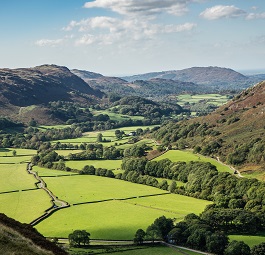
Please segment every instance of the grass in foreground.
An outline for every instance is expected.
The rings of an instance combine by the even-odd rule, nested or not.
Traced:
[[[196,161],[205,162],[209,162],[214,165],[215,165],[218,171],[223,172],[232,172],[232,171],[229,167],[229,166],[223,164],[214,159],[197,154],[192,153],[191,151],[171,150],[154,159],[156,161],[158,161],[164,159],[169,159],[173,162],[183,161],[185,162]]]

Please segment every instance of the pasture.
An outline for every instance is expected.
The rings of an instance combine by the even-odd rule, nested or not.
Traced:
[[[169,159],[173,162],[183,161],[185,162],[196,161],[205,162],[209,162],[213,165],[215,165],[218,171],[221,172],[229,172],[231,173],[232,171],[228,165],[223,164],[212,158],[203,156],[199,154],[194,154],[193,152],[186,150],[183,151],[179,150],[171,150],[169,151],[168,151],[162,155],[154,159],[156,161],[158,161],[164,159]]]
[[[116,179],[104,177],[89,175],[76,175],[74,176],[52,177],[43,177],[43,179],[47,184],[48,188],[61,199],[66,201],[71,204],[75,203],[90,202],[103,200],[110,199],[121,199],[125,198],[166,193],[168,192],[152,187],[128,182]]]
[[[16,156],[32,156],[36,154],[37,152],[36,150],[26,149],[21,149],[15,148],[17,149],[11,148],[0,148],[0,161],[2,164],[2,157],[14,157],[13,154],[14,149],[16,152]],[[15,163],[14,161],[13,163]]]
[[[91,238],[96,239],[125,240],[132,240],[136,230],[140,228],[144,229],[149,225],[157,218],[163,215],[173,218],[178,221],[183,219],[188,213],[199,213],[203,211],[206,205],[210,204],[211,202],[183,196],[175,194],[169,194],[165,191],[152,187],[104,177],[78,175],[76,176],[50,177],[43,177],[49,189],[61,199],[68,202],[72,205],[68,208],[58,211],[36,226],[39,231],[46,236],[66,237],[75,229],[85,229],[91,233]]]
[[[265,242],[265,234],[260,234],[262,235],[229,235],[229,239],[230,241],[234,240],[239,241],[243,241],[251,247],[255,246],[253,245],[261,244],[259,243]]]
[[[36,188],[35,182],[36,183],[37,182],[35,178],[26,171],[27,165],[28,164],[0,164],[0,193],[3,192],[26,189],[31,189]]]
[[[75,229],[84,229],[91,233],[91,239],[128,240],[132,240],[137,229],[141,228],[145,229],[157,218],[163,215],[167,217],[174,218],[179,215],[177,213],[161,210],[146,206],[139,206],[132,203],[127,203],[127,201],[111,200],[113,201],[86,204],[74,206],[58,211],[42,222],[35,227],[43,234],[50,237],[56,236],[61,237],[66,237]],[[175,203],[178,203],[177,198]],[[193,211],[193,206],[190,210]],[[164,196],[161,200],[165,199]]]
[[[186,102],[187,103],[191,103],[189,104],[204,102],[208,104],[212,104],[216,106],[220,106],[226,103],[230,98],[228,95],[212,94],[200,94],[194,95],[186,94],[184,95],[178,95],[177,98],[177,103],[182,106],[184,106]]]
[[[45,191],[41,189],[35,189],[37,190],[23,191],[17,192],[4,194],[0,194],[0,212],[23,223],[29,223],[43,214],[45,210],[52,206],[52,204],[49,197]]]
[[[177,248],[173,248],[160,245],[150,245],[145,244],[145,245],[138,246],[130,245],[92,245],[88,248],[87,249],[77,248],[70,248],[68,252],[72,255],[83,255],[88,253],[86,252],[90,252],[92,254],[102,254],[117,255],[115,254],[122,255],[162,255],[160,254],[167,255],[184,255],[182,254],[191,255],[197,255],[202,253],[192,252],[194,251],[188,251],[184,249]]]
[[[71,176],[74,175],[78,175],[78,173],[69,172],[57,170],[49,169],[37,166],[34,166],[33,169],[33,171],[37,172],[38,176],[42,177],[53,176],[63,176],[67,175]]]
[[[93,115],[97,116],[101,114],[107,114],[110,118],[110,120],[112,120],[120,122],[125,121],[130,119],[133,120],[142,120],[145,118],[142,116],[133,116],[125,115],[117,113],[112,112],[108,110],[92,110]]]
[[[101,159],[103,160],[79,160],[69,161],[65,161],[66,166],[71,168],[74,169],[82,170],[82,168],[86,165],[92,165],[96,168],[103,168],[112,170],[117,169],[121,167],[122,160],[105,160]]]

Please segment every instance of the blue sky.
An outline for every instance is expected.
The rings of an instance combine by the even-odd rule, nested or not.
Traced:
[[[30,67],[43,64],[54,64],[96,72],[106,75],[124,75],[166,70],[181,69],[196,66],[214,66],[227,67],[237,70],[265,69],[264,63],[265,55],[265,1],[261,0],[137,0],[92,0],[88,1],[74,0],[0,0],[0,29],[1,33],[0,48],[0,68]]]

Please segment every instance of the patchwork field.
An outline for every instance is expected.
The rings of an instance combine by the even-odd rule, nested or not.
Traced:
[[[36,154],[37,152],[36,150],[26,149],[19,149],[15,148],[17,149],[9,148],[0,148],[0,157],[7,157],[13,157],[13,151],[16,151],[16,156],[32,156]],[[0,158],[1,162],[2,164],[2,162],[1,158]]]
[[[91,238],[96,239],[125,240],[132,240],[137,229],[141,228],[145,229],[157,218],[163,215],[180,220],[180,214],[176,212],[170,212],[167,210],[155,208],[148,206],[139,205],[132,203],[128,203],[129,199],[125,201],[113,200],[110,201],[80,205],[70,207],[56,212],[50,217],[36,226],[39,231],[46,236],[50,236],[67,237],[70,232],[74,229],[84,229],[91,233]],[[176,195],[175,203],[178,204],[180,209],[184,204],[178,202],[178,198]],[[162,201],[166,200],[168,195],[164,195],[161,199]],[[190,212],[194,212],[194,208],[192,205]],[[202,202],[206,205],[205,201]]]
[[[156,126],[155,125],[151,126],[141,126],[129,127],[125,127],[114,129],[103,131],[93,131],[84,133],[83,137],[72,139],[65,139],[53,141],[52,143],[60,142],[61,143],[69,143],[73,144],[82,143],[95,143],[97,140],[97,136],[100,132],[103,136],[103,139],[109,140],[112,142],[104,142],[102,143],[106,146],[114,145],[116,143],[120,144],[119,143],[123,144],[127,142],[129,139],[128,137],[125,137],[121,140],[117,140],[115,134],[115,130],[120,130],[125,132],[125,134],[129,134],[130,132],[135,131],[139,128],[143,129],[144,130],[148,128],[151,129]]]
[[[61,199],[66,201],[70,203],[70,204],[97,201],[109,199],[118,199],[148,195],[152,195],[157,194],[166,193],[168,192],[153,187],[132,183],[111,178],[101,177],[97,176],[83,175],[77,175],[73,176],[53,177],[43,177],[43,180],[46,182],[49,189]]]
[[[154,159],[156,161],[157,161],[168,158],[169,159],[173,162],[183,161],[186,162],[194,161],[209,162],[214,165],[215,165],[218,171],[223,172],[230,172],[232,171],[229,166],[223,164],[214,159],[197,154],[195,154],[190,151],[184,150],[186,151],[175,150],[171,150]]]
[[[165,191],[156,188],[105,177],[77,175],[78,176],[47,177],[43,177],[49,189],[61,199],[70,203],[71,207],[58,211],[36,226],[38,230],[46,236],[50,236],[67,237],[70,232],[74,229],[85,229],[91,233],[91,238],[96,239],[127,240],[131,240],[138,228],[145,228],[152,223],[154,219],[163,215],[179,220],[183,219],[185,215],[192,212],[199,213],[203,211],[206,205],[210,204],[211,202],[174,194],[169,194]],[[49,170],[56,172],[55,170]]]

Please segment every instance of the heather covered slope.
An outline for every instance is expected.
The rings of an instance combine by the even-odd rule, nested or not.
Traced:
[[[23,224],[8,217],[3,214],[0,214],[0,253],[7,255],[17,255],[21,254],[30,255],[65,255],[69,254],[54,244],[46,240],[47,239],[37,232],[34,228],[27,224]]]
[[[177,123],[170,123],[162,127],[155,135],[157,139],[161,140],[165,143],[172,143],[178,147],[183,148],[187,147],[191,148],[195,148],[195,151],[207,155],[220,157],[222,161],[238,166],[240,168],[244,168],[265,170],[265,157],[264,153],[265,149],[265,82],[262,82],[246,90],[241,93],[232,100],[209,115]]]

